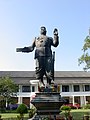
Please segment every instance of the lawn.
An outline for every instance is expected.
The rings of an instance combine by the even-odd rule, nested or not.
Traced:
[[[83,120],[83,116],[87,114],[87,112],[90,116],[90,109],[74,109],[76,110],[71,110],[71,115],[72,115],[74,120]],[[61,113],[61,115],[64,115],[64,113]],[[90,119],[90,118],[89,117],[89,119]]]
[[[17,120],[17,115],[20,115],[16,113],[3,113],[1,114],[0,115],[1,115],[3,120]],[[25,114],[25,116],[24,120],[27,120],[29,118],[29,114]]]
[[[90,109],[76,109],[78,110],[74,109],[76,110],[71,110],[71,114],[72,114],[74,120],[83,120],[83,116],[88,113],[90,116]],[[16,113],[4,113],[0,114],[1,115],[2,115],[3,120],[17,120],[17,115],[20,115]],[[23,120],[28,120],[28,118],[29,114],[25,114],[25,119]],[[64,116],[64,113],[63,112],[60,114]]]

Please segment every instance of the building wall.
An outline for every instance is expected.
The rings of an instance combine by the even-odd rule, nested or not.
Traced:
[[[90,73],[84,72],[77,72],[73,71],[75,72],[70,71],[72,72],[69,72],[65,71],[67,72],[59,71],[61,72],[56,72],[55,75],[55,83],[56,83],[61,87],[58,89],[62,97],[64,97],[71,103],[76,104],[74,103],[79,103],[82,107],[83,105],[84,104],[90,103]],[[30,103],[30,101],[35,94],[35,92],[38,92],[38,81],[36,82],[33,80],[36,80],[35,76],[32,71],[31,73],[29,72],[23,71],[18,72],[17,70],[17,72],[13,71],[14,72],[10,71],[12,72],[6,71],[8,72],[0,72],[0,78],[2,74],[6,76],[6,75],[10,75],[13,81],[17,84],[19,84],[19,92],[17,94],[16,102],[18,102],[20,104],[24,102],[25,104],[29,105]],[[27,88],[27,89],[25,92],[23,86],[26,86]],[[30,87],[30,92],[29,89],[29,85]],[[35,82],[30,82],[33,81],[34,81]]]
[[[67,99],[67,97],[69,102],[74,104],[77,103],[81,105],[82,106],[86,104],[86,103],[90,103],[90,89],[87,87],[85,86],[90,86],[90,84],[66,84],[68,85],[64,84],[66,85],[63,84],[59,87],[61,87],[60,91],[61,89],[61,96]],[[67,89],[63,89],[63,86],[66,86]],[[67,87],[67,86],[69,86],[69,91]],[[68,91],[63,91],[63,90],[67,90]],[[76,88],[77,89],[74,88],[75,86]],[[78,88],[79,86],[79,90]]]
[[[63,84],[61,85],[57,85],[61,87],[57,90],[61,90],[59,91],[61,95],[61,97],[65,97],[63,98],[67,99],[68,102],[71,103],[75,104],[76,103],[80,104],[82,106],[87,103],[90,103],[90,92],[88,88],[86,92],[85,87],[85,85],[88,85],[86,84],[81,85],[83,84],[69,84],[65,85],[67,84]],[[23,85],[22,85],[19,85],[19,89],[20,87],[18,94],[17,92],[18,101],[19,105],[20,103],[24,103],[29,106],[30,104],[30,100],[32,99],[32,95],[33,97],[37,91],[38,93],[38,83],[36,84],[31,84],[30,87],[30,91],[26,92],[25,91],[23,92]],[[28,86],[30,85],[24,85],[25,86],[29,87]],[[66,88],[66,89],[64,88],[65,86]],[[79,89],[78,87],[79,85]],[[77,88],[74,88],[75,87]]]

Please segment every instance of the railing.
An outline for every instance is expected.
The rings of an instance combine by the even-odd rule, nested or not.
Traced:
[[[35,92],[18,92],[17,95],[17,97],[32,97],[32,95],[35,95]]]
[[[61,92],[60,94],[62,97],[67,96],[90,96],[90,92]],[[17,97],[30,97],[36,93],[37,92],[18,92],[17,95]]]
[[[60,93],[62,97],[63,96],[90,96],[90,91],[88,92],[62,92]]]

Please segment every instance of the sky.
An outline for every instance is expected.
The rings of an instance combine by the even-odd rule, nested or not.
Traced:
[[[39,36],[40,34],[40,27],[44,25],[47,29],[47,36],[53,37],[53,32],[54,28],[57,28],[59,32],[59,46],[55,48],[53,46],[51,51],[55,51],[55,71],[82,71],[83,69],[83,65],[79,66],[78,65],[78,59],[83,53],[81,49],[82,49],[84,42],[84,40],[89,33],[90,21],[90,0],[0,0],[0,71],[34,71],[35,69],[35,64],[34,55],[35,49],[33,52],[29,53],[22,53],[16,52],[16,48],[22,48],[26,46],[30,46],[31,45],[34,38]]]

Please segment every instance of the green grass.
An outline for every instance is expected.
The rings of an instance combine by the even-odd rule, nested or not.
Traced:
[[[76,110],[71,110],[71,114],[72,114],[74,120],[83,120],[83,116],[88,113],[90,116],[90,109],[76,109],[78,110],[74,109]],[[0,113],[1,116],[2,114],[2,119],[5,120],[17,120],[17,115],[20,115],[16,113]],[[25,116],[24,120],[28,120],[29,116],[28,118],[29,114],[25,114]],[[64,116],[64,112],[60,113],[62,115],[60,116]]]
[[[76,110],[71,110],[71,115],[72,115],[74,120],[83,120],[83,116],[87,114],[87,112],[90,116],[90,109],[76,109],[78,110],[74,109]],[[64,116],[64,113],[62,111],[61,115]],[[89,117],[89,119],[90,119],[90,118]]]
[[[17,115],[20,115],[16,113],[1,113],[0,115],[1,115],[3,120],[17,120]],[[25,114],[24,118],[25,116],[24,120],[27,120],[29,118],[29,114]]]

